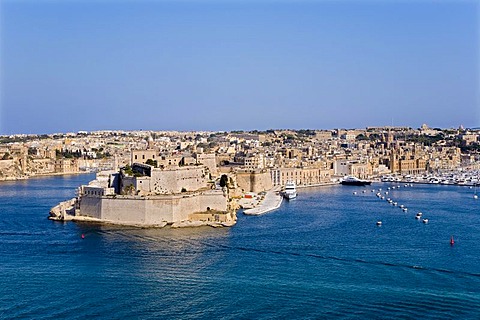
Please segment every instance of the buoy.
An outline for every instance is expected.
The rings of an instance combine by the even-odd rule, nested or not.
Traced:
[[[450,244],[453,246],[455,242],[454,239],[453,235],[452,235],[450,240]]]
[[[84,239],[85,237],[84,233],[83,235],[82,233],[81,238]]]

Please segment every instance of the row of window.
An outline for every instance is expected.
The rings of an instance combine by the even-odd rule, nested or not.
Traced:
[[[138,155],[135,154],[134,157],[135,161],[136,160],[138,159]],[[142,154],[142,159],[145,160],[145,156],[146,155]],[[155,155],[152,155],[152,159],[155,159]]]
[[[85,190],[84,189],[84,194],[87,195],[103,196],[103,191],[87,190],[89,189]]]

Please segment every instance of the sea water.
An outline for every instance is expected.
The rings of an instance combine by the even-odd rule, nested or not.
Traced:
[[[306,319],[329,318],[408,318],[451,319],[480,318],[480,200],[473,199],[473,190],[464,186],[416,185],[389,190],[388,197],[408,208],[407,213],[374,195],[380,187],[383,194],[391,184],[378,183],[367,187],[334,186],[299,189],[297,199],[283,203],[279,209],[261,216],[245,216],[239,212],[237,225],[231,228],[149,229],[69,222],[55,222],[47,219],[50,208],[59,202],[74,197],[76,187],[92,179],[91,174],[33,179],[0,183],[0,318],[69,319],[103,318],[116,319],[244,319],[299,318]],[[430,221],[426,224],[415,218],[417,211]],[[449,244],[452,234],[455,241],[454,245]],[[382,227],[375,225],[381,219]]]

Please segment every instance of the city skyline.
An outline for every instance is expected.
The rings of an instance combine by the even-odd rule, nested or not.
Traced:
[[[423,122],[433,127],[480,127],[480,45],[480,5],[478,1],[361,1],[300,1],[269,2],[169,1],[111,2],[105,1],[69,2],[45,1],[7,1],[1,2],[1,83],[0,134],[68,132],[102,130],[131,130],[226,131],[237,130],[358,128],[389,125],[419,128]]]

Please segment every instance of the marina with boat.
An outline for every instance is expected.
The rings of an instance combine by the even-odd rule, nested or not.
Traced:
[[[446,171],[442,171],[433,173],[429,173],[418,175],[384,175],[379,179],[383,182],[412,183],[423,184],[457,185],[461,186],[474,187],[480,185],[480,170],[464,170],[460,169],[458,170]]]

